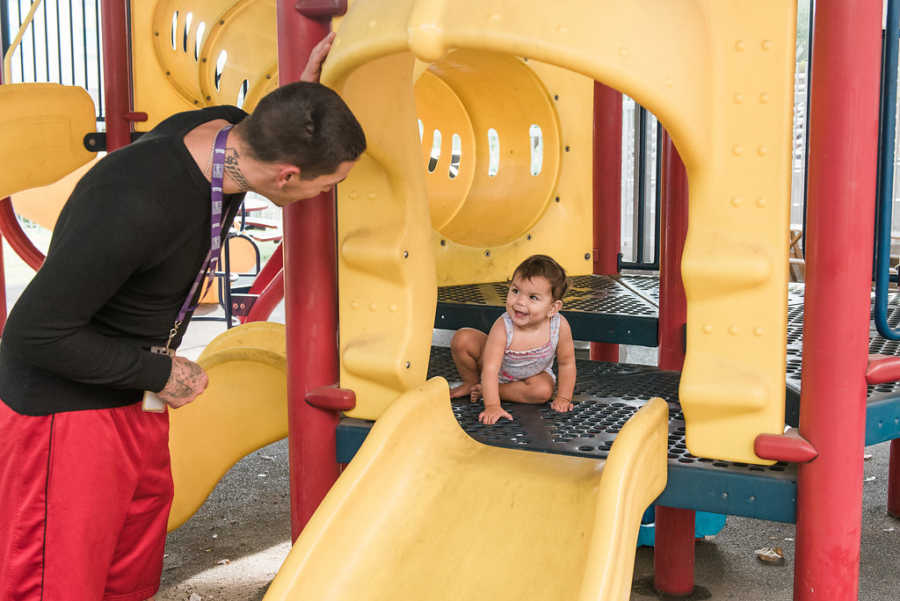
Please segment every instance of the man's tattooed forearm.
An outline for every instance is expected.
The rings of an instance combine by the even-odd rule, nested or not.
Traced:
[[[250,185],[246,178],[239,168],[239,154],[237,150],[233,148],[226,148],[224,171],[236,182],[242,191],[246,191],[250,189]]]

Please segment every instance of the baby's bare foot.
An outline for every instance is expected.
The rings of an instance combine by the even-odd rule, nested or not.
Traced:
[[[473,384],[470,391],[470,402],[478,402],[482,396],[481,392],[482,388],[480,383],[478,384]]]
[[[465,382],[460,385],[450,389],[450,399],[464,397],[470,395],[473,388],[477,384],[471,383],[465,383]]]

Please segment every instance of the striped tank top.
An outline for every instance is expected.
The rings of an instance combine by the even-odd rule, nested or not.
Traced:
[[[514,327],[512,321],[508,314],[504,312],[503,317],[506,333],[506,344],[503,358],[499,373],[499,383],[505,383],[523,380],[544,371],[551,375],[555,383],[556,377],[552,370],[559,337],[560,317],[559,313],[555,313],[550,320],[550,336],[548,341],[542,346],[526,350],[510,350]]]

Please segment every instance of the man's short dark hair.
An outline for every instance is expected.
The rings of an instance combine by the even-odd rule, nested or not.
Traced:
[[[278,88],[261,99],[251,114],[239,124],[240,136],[247,144],[254,159],[264,162],[279,162],[300,167],[302,179],[310,179],[335,172],[342,162],[356,161],[366,148],[365,136],[361,126],[349,108],[336,92],[318,83],[296,82]]]

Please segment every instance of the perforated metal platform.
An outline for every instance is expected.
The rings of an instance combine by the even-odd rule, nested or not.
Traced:
[[[575,339],[646,346],[657,346],[658,312],[658,278],[654,276],[609,276],[588,275],[572,277],[570,288],[563,300],[563,312],[571,325]],[[504,310],[508,284],[504,282],[443,287],[439,288],[435,327],[454,330],[463,327],[474,327],[487,331]]]
[[[572,289],[565,299],[564,312],[572,325],[576,339],[650,346],[656,346],[659,297],[659,280],[657,275],[622,275],[618,276],[576,276]],[[486,330],[503,311],[506,283],[488,284],[440,288],[436,327],[455,329],[468,325]],[[802,362],[803,306],[806,286],[802,283],[788,283],[788,317],[786,359],[786,423],[793,426],[798,425]],[[868,393],[866,445],[870,445],[900,437],[900,382],[868,386]],[[872,325],[869,353],[900,356],[900,342],[885,340]],[[889,322],[894,328],[900,323],[900,295],[892,294],[889,298]]]
[[[796,426],[799,420],[799,403],[802,373],[803,323],[804,314],[802,301],[804,289],[804,284],[791,284],[791,298],[800,298],[800,303],[789,303],[788,311],[786,380],[787,388],[786,413],[786,423]],[[900,381],[882,384],[869,385],[867,391],[866,445],[871,445],[900,437]],[[873,322],[870,326],[869,354],[876,354],[900,356],[900,342],[887,340],[878,333]],[[888,323],[895,328],[900,324],[900,294],[890,294],[888,304]]]
[[[556,414],[548,406],[504,405],[516,419],[487,427],[476,421],[482,404],[456,400],[451,404],[458,422],[476,440],[494,446],[603,459],[607,457],[617,432],[637,409],[654,395],[665,399],[670,405],[668,485],[657,502],[664,505],[785,522],[794,522],[796,498],[796,468],[779,463],[772,466],[759,466],[697,458],[688,453],[684,439],[684,424],[677,398],[679,374],[644,366],[598,363],[579,360],[575,396],[576,408],[569,414]],[[659,279],[655,276],[578,276],[566,300],[566,312],[577,338],[655,346]],[[452,329],[479,322],[486,330],[503,310],[506,283],[440,288],[436,326]],[[788,290],[787,367],[786,422],[796,426],[802,367],[804,285],[791,283]],[[900,382],[868,386],[866,437],[867,446],[900,437]],[[365,437],[372,423],[345,418],[338,428],[338,460],[348,462]],[[428,377],[441,376],[452,382],[459,380],[447,348],[433,348]],[[885,340],[871,328],[869,354],[900,355],[900,342]],[[578,334],[577,324],[586,332],[596,332],[592,327],[603,319],[618,320],[620,327],[609,325],[606,337]],[[889,324],[894,327],[900,326],[900,295],[894,294],[889,299]],[[653,343],[647,344],[646,327],[652,321]],[[643,338],[633,332],[645,328]]]
[[[624,274],[619,276],[619,281],[624,285],[635,291],[655,305],[658,309],[660,299],[659,282],[659,276],[655,274],[653,275],[644,275]]]
[[[667,487],[657,502],[664,505],[788,522],[794,521],[796,490],[795,469],[782,463],[767,467],[697,458],[688,452],[684,440],[684,423],[677,397],[680,374],[645,366],[604,363],[579,360],[573,412],[564,414],[556,413],[546,405],[534,406],[505,403],[504,407],[515,417],[513,421],[504,420],[491,427],[477,422],[483,404],[464,401],[452,402],[453,412],[462,427],[476,440],[489,445],[533,451],[606,459],[616,435],[628,419],[651,397],[658,396],[667,401],[670,407],[669,442],[669,478]],[[344,420],[338,428],[339,461],[349,461],[367,432],[368,423],[357,420]],[[435,347],[432,351],[428,377],[441,376],[451,382],[459,380],[448,349]]]

